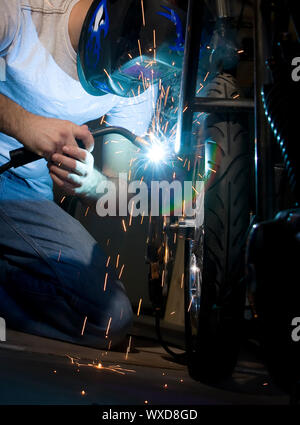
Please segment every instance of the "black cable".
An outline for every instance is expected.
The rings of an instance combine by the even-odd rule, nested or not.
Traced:
[[[0,167],[0,175],[11,168],[16,168],[38,160],[42,159],[42,157],[34,153],[24,147],[11,151],[10,152],[10,161]],[[126,129],[121,127],[106,127],[104,128],[95,130],[90,133],[95,137],[102,136],[110,134],[118,134],[126,138],[132,142],[135,146],[141,149],[145,148],[149,143],[145,140]],[[80,141],[77,142],[80,144]]]
[[[6,171],[12,167],[10,160],[9,162],[4,164],[0,166],[0,175],[4,173]]]
[[[156,332],[158,339],[158,341],[165,351],[173,357],[177,362],[182,364],[186,364],[186,352],[178,354],[171,350],[167,344],[163,341],[161,333],[160,324],[160,312],[156,310],[155,313],[155,326]]]

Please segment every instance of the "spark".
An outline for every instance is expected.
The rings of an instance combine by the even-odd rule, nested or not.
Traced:
[[[109,256],[106,263],[106,268],[107,268],[110,262],[111,256]]]
[[[244,50],[238,50],[237,53],[240,54],[244,53]]]
[[[197,92],[197,94],[203,89],[204,85],[201,83],[200,82],[200,87]]]
[[[140,298],[137,312],[137,318],[140,314],[140,311],[142,302],[142,298]]]
[[[139,38],[138,40],[138,46],[141,59],[142,62],[143,60],[142,55],[141,44]]]
[[[119,266],[120,253],[119,255],[118,253],[116,263],[116,268],[120,267]]]
[[[89,211],[90,207],[87,207],[85,214],[85,218],[86,217]]]
[[[121,268],[121,270],[118,277],[120,279],[122,275],[125,265],[123,264]]]
[[[125,225],[125,221],[126,220],[122,219],[122,225],[125,233],[126,231],[127,233],[126,223]]]
[[[184,113],[187,111],[188,107],[187,105],[183,110],[183,114]]]
[[[166,134],[169,123],[169,121],[167,121],[165,126],[164,133]]]
[[[146,24],[145,21],[144,6],[143,0],[141,0],[142,15],[143,23],[144,28]]]
[[[110,239],[107,239],[107,244],[105,245],[109,246],[110,242]]]
[[[143,224],[143,222],[145,213],[144,210],[142,214],[141,223],[139,224]]]
[[[60,204],[62,204],[66,198],[66,196],[63,196],[60,202]]]
[[[108,335],[109,331],[112,319],[112,317],[110,317],[108,323],[106,330],[106,338]]]
[[[132,224],[132,218],[134,205],[134,201],[133,200],[131,207],[130,215],[129,222],[129,226],[133,225]]]
[[[164,106],[166,107],[167,102],[169,93],[170,91],[170,86],[168,86],[165,97]]]
[[[129,339],[129,343],[126,351],[125,358],[126,361],[128,359],[128,355],[130,351],[131,347],[131,344],[132,338],[130,335]]]
[[[207,79],[210,73],[211,72],[207,72],[207,73],[203,81],[205,82]]]
[[[111,81],[112,81],[112,79],[110,75],[109,74],[106,69],[103,69],[104,72]]]
[[[83,396],[87,395],[86,394],[86,393],[83,389],[81,392],[82,397]]]
[[[153,33],[153,47],[154,45],[153,53],[153,57],[155,63],[156,61],[156,32],[154,28]]]
[[[82,328],[81,335],[85,334],[84,333],[87,320],[87,315],[84,320],[83,327]]]
[[[187,311],[189,312],[191,308],[193,302],[194,296],[195,295],[192,295],[189,306]]]
[[[184,273],[182,273],[181,279],[181,283],[180,287],[182,290],[184,283]]]
[[[96,363],[79,363],[78,359],[77,358],[75,362],[73,358],[67,355],[67,357],[71,360],[71,364],[74,364],[77,368],[81,366],[82,367],[91,367],[100,371],[104,370],[120,374],[125,375],[125,372],[135,373],[136,371],[135,370],[122,368],[119,364],[115,365],[104,366],[101,362],[97,361]],[[77,369],[77,372],[79,372],[79,369]],[[84,393],[85,395],[85,391],[83,389]]]
[[[103,290],[105,293],[106,289],[108,276],[108,272],[107,274],[106,272],[105,277]]]
[[[143,72],[142,71],[140,75],[141,75],[143,86],[145,92],[146,90],[145,80],[144,77]]]
[[[124,91],[124,89],[118,80],[118,85],[119,85],[122,91]]]
[[[161,285],[163,288],[165,281],[165,270],[163,270],[162,273],[162,281]]]
[[[165,248],[164,263],[167,264],[169,256],[168,246],[167,244]]]
[[[238,94],[234,96],[231,98],[236,99],[240,97],[240,94]]]

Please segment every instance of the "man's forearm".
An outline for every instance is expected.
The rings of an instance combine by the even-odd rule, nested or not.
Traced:
[[[25,132],[26,122],[32,114],[27,111],[22,107],[4,95],[0,94],[0,131],[18,140],[24,144],[22,140],[26,140],[24,132]]]
[[[68,121],[54,118],[50,118],[31,113],[4,95],[0,94],[0,131],[16,139],[28,149],[49,160],[54,153],[62,151],[63,146],[77,146],[76,138],[80,139],[88,150],[94,144],[94,140],[87,126],[80,126]]]

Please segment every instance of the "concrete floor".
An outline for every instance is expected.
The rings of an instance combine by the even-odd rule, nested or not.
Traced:
[[[0,342],[0,405],[50,405],[80,405],[84,404],[107,405],[144,405],[146,401],[150,405],[288,405],[289,397],[278,389],[271,381],[263,365],[257,358],[254,344],[243,347],[238,364],[232,378],[215,387],[204,385],[191,379],[185,367],[174,362],[155,341],[135,336],[131,337],[131,350],[126,356],[126,344],[121,352],[112,351],[106,352],[8,330],[6,342]],[[97,367],[101,362],[102,368]]]

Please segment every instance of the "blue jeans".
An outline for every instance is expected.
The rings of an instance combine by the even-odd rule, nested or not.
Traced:
[[[122,284],[117,278],[113,270],[106,267],[106,257],[97,243],[78,221],[73,218],[52,201],[48,199],[39,199],[38,194],[24,180],[6,171],[0,178],[0,257],[5,265],[0,282],[0,316],[5,319],[9,327],[25,332],[105,349],[110,342],[112,347],[123,340],[131,325],[132,319],[132,309]]]

